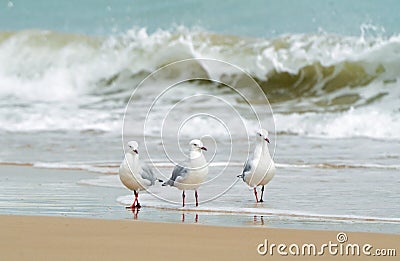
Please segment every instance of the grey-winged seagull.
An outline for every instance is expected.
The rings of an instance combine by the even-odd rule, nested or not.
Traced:
[[[238,176],[240,178],[252,188],[254,189],[255,199],[256,197],[256,202],[263,202],[264,186],[272,179],[275,174],[275,165],[269,153],[268,144],[270,142],[268,136],[268,132],[264,129],[262,129],[257,132],[256,137],[256,146],[253,153],[249,157],[245,163],[244,168],[242,174]],[[262,186],[261,191],[261,197],[258,201],[257,189],[258,186]]]
[[[162,184],[164,186],[169,185],[177,188],[182,190],[182,206],[185,207],[185,190],[195,190],[195,194],[196,206],[198,206],[198,195],[197,190],[199,187],[205,180],[208,173],[208,167],[207,162],[202,152],[207,150],[203,145],[202,141],[195,139],[189,143],[190,147],[189,160],[187,166],[183,166],[177,165],[173,170],[172,175],[168,181]]]
[[[146,190],[150,186],[154,185],[156,180],[162,182],[162,180],[157,179],[151,168],[147,165],[139,160],[138,143],[135,141],[130,141],[127,145],[127,149],[124,160],[122,162],[119,169],[119,175],[120,179],[124,186],[133,191],[135,198],[133,203],[129,208],[140,208],[141,206],[138,199],[139,191],[142,190]]]

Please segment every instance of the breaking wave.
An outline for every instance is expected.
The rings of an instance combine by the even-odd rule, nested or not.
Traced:
[[[259,39],[215,34],[199,30],[180,28],[170,31],[159,30],[149,35],[145,28],[130,30],[119,36],[102,37],[66,34],[48,31],[0,32],[0,115],[1,129],[8,131],[25,131],[75,129],[98,129],[104,131],[119,131],[121,127],[121,118],[132,91],[138,83],[153,71],[175,61],[194,58],[211,58],[231,63],[241,68],[256,80],[266,94],[274,110],[277,132],[328,137],[340,137],[363,136],[379,138],[400,138],[400,106],[398,102],[400,91],[398,84],[400,72],[400,35],[382,38],[351,37],[327,34],[307,35],[286,35],[273,39]],[[197,65],[170,73],[166,78],[182,73],[215,77],[238,88],[246,88],[245,77],[217,68],[209,68],[199,60]],[[156,84],[150,92],[157,93]]]

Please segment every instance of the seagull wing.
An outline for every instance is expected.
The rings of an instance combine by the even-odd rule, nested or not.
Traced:
[[[156,178],[156,177],[152,169],[146,164],[142,164],[141,167],[142,170],[141,170],[140,174],[143,179],[150,182],[150,185],[154,185]]]
[[[187,174],[188,170],[187,168],[179,165],[176,165],[172,173],[171,180],[176,181],[177,178],[179,177],[183,177]]]
[[[244,165],[242,174],[247,174],[247,172],[250,172],[252,167],[251,163],[252,159],[248,158]]]
[[[168,185],[173,186],[174,182],[180,177],[185,177],[188,172],[188,169],[185,167],[178,165],[176,165],[172,173],[172,175],[170,179],[166,182],[161,185],[165,186]]]
[[[250,154],[244,165],[242,174],[244,175],[251,171],[252,167],[252,163],[254,158],[254,152]]]
[[[254,157],[254,153],[251,153],[244,164],[242,174],[237,177],[244,179],[242,180],[245,181],[245,175],[247,175],[252,169],[252,164]]]

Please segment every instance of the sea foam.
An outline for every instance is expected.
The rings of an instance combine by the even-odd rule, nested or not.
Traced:
[[[2,83],[0,94],[2,100],[0,110],[0,129],[10,131],[94,130],[118,132],[122,128],[121,123],[125,106],[137,84],[152,72],[170,63],[184,59],[207,58],[221,60],[237,66],[254,78],[267,96],[275,113],[276,131],[300,135],[320,136],[329,138],[361,136],[386,139],[399,139],[400,128],[398,110],[398,83],[400,67],[400,38],[397,34],[390,37],[353,37],[325,34],[303,34],[285,35],[272,39],[246,38],[216,34],[200,30],[192,30],[182,27],[171,31],[159,30],[150,34],[143,28],[129,30],[121,35],[105,37],[67,34],[38,30],[0,33],[0,79]],[[199,60],[195,66],[179,68],[168,77],[178,74],[211,76],[229,85],[236,86],[244,76],[226,68],[214,67]],[[164,83],[160,82],[148,88],[149,96],[158,96],[158,87]],[[224,135],[224,126],[215,126],[214,135]],[[228,89],[220,95],[235,96]],[[165,111],[160,109],[159,117],[164,117]],[[235,99],[229,100],[235,104]]]

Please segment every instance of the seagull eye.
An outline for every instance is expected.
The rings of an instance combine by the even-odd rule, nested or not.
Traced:
[[[262,136],[262,134],[260,133],[257,134],[260,136]]]

